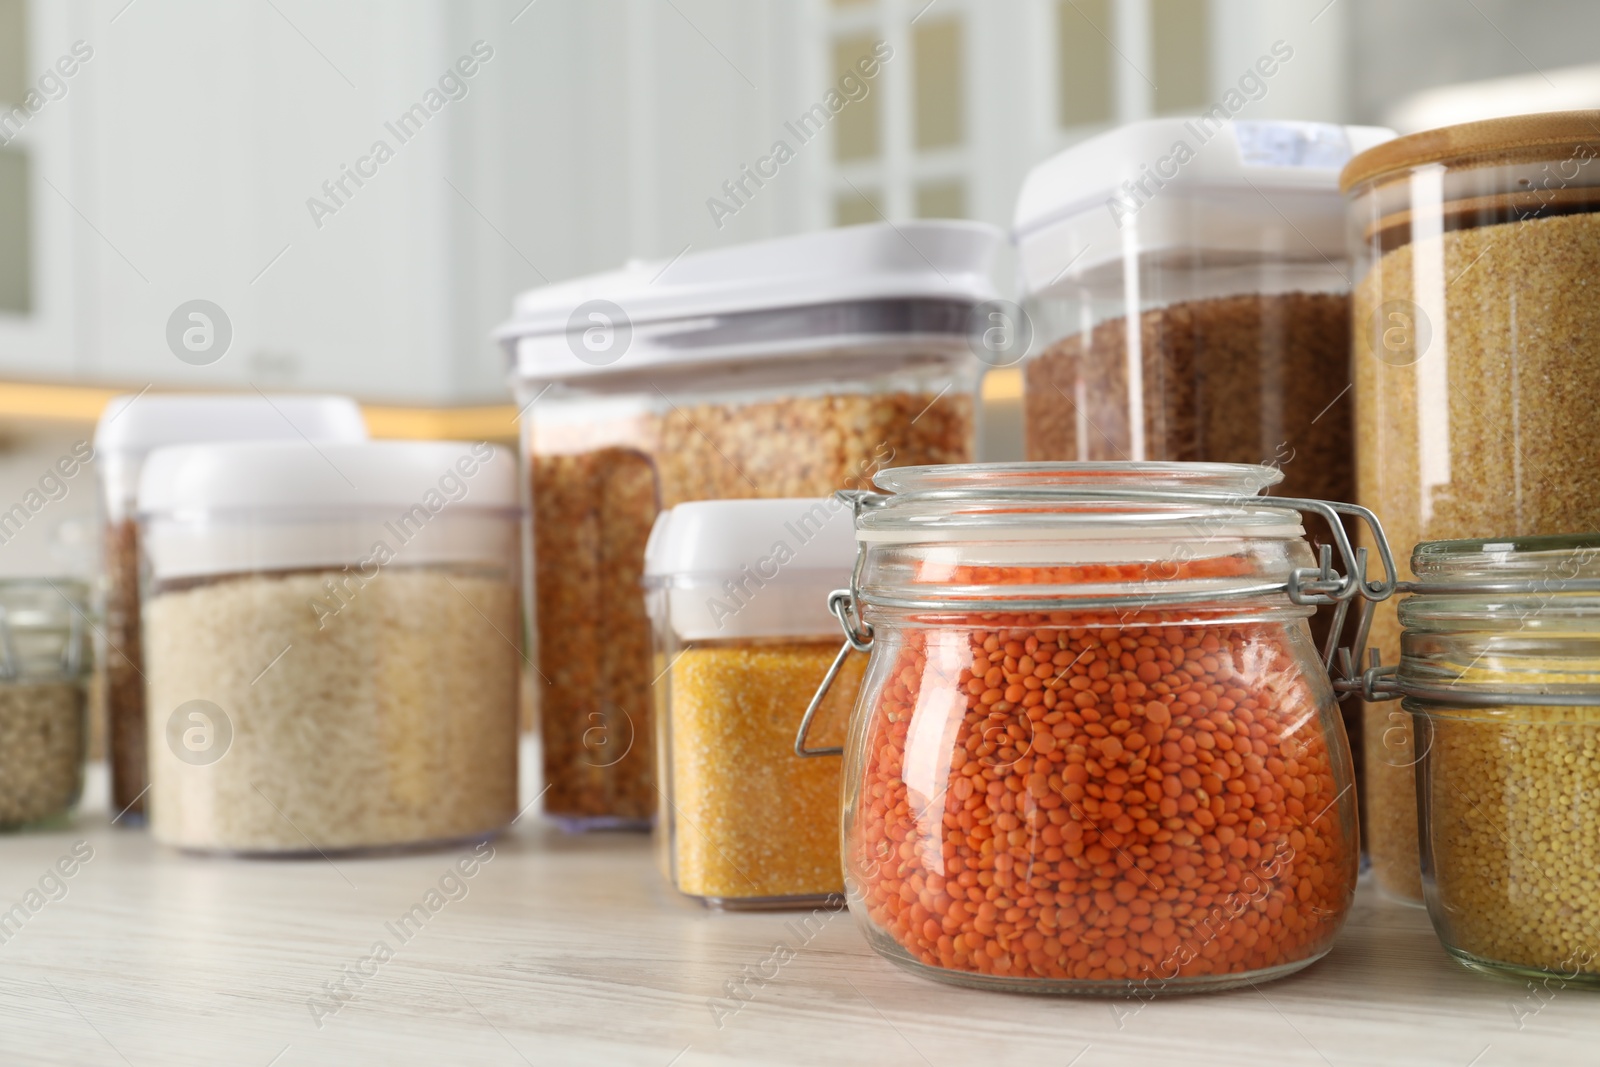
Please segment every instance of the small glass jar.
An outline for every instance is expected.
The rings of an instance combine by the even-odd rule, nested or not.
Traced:
[[[973,459],[977,371],[973,313],[995,295],[989,272],[1001,235],[979,223],[930,221],[854,227],[693,254],[530,291],[519,297],[512,320],[499,332],[511,356],[530,490],[531,583],[547,815],[568,831],[649,827],[659,795],[650,756],[652,634],[640,587],[646,542],[658,512],[688,501],[816,496],[859,484],[886,463],[960,463]],[[573,642],[564,637],[577,633],[605,636]]]
[[[152,453],[141,480],[139,536],[146,568],[143,602],[151,778],[150,827],[157,841],[188,850],[268,855],[325,854],[475,840],[500,832],[516,815],[520,645],[518,509],[514,457],[485,443],[388,441],[358,444],[240,443],[171,447]]]
[[[124,826],[143,822],[149,779],[146,750],[145,689],[139,595],[139,555],[135,514],[139,481],[146,457],[157,447],[203,441],[258,440],[365,441],[365,423],[355,401],[335,396],[280,396],[141,393],[113,398],[100,418],[89,455],[74,454],[77,461],[95,461],[101,495],[105,576],[102,662],[112,809]]]
[[[9,579],[0,581],[0,831],[51,822],[73,811],[82,791],[88,732],[87,694],[91,664],[86,641],[88,590],[84,583],[69,579]]]
[[[1358,457],[1356,500],[1381,515],[1393,544],[1492,536],[1552,535],[1591,527],[1591,502],[1600,492],[1600,437],[1590,420],[1600,394],[1600,362],[1586,356],[1600,332],[1600,177],[1599,110],[1494,119],[1404,136],[1355,157],[1342,173],[1353,267],[1351,334]],[[1411,722],[1398,708],[1378,704],[1366,710],[1367,792],[1362,822],[1376,879],[1387,893],[1421,902]],[[1392,608],[1381,604],[1372,622],[1373,643],[1392,664],[1400,653],[1400,625]]]
[[[1393,683],[1414,723],[1421,868],[1427,907],[1437,933],[1451,956],[1472,969],[1516,977],[1548,978],[1600,987],[1600,725],[1600,535],[1433,542],[1417,546],[1410,565],[1418,580],[1403,587],[1413,594],[1399,603],[1402,655]]]
[[[677,890],[714,908],[736,910],[817,907],[841,901],[844,888],[839,842],[840,787],[837,761],[800,761],[794,757],[794,738],[808,704],[837,654],[837,623],[827,608],[829,592],[847,585],[856,552],[850,507],[831,498],[689,502],[662,513],[651,536],[645,568],[658,644],[657,697],[657,775],[665,801],[656,827],[663,870]],[[855,653],[817,714],[815,733],[828,744],[840,745],[867,657]]]
[[[1154,994],[1223,988],[1290,974],[1326,954],[1351,905],[1359,863],[1351,759],[1330,681],[1306,627],[1313,605],[1367,592],[1365,584],[1313,565],[1296,506],[1330,519],[1347,571],[1358,564],[1332,507],[1303,500],[1279,505],[1255,495],[1278,479],[1276,470],[1239,464],[1068,464],[892,469],[875,478],[888,495],[858,498],[857,534],[862,550],[846,633],[872,653],[846,745],[844,839],[847,892],[859,923],[876,951],[916,973],[960,984],[1025,992]]]

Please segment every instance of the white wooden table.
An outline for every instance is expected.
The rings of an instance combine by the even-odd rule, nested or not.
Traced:
[[[270,862],[196,859],[156,848],[144,833],[112,826],[92,797],[70,831],[0,838],[0,912],[17,901],[82,840],[94,853],[0,949],[0,1064],[147,1065],[466,1064],[634,1064],[651,1067],[757,1063],[911,1065],[1308,1064],[1426,1064],[1446,1067],[1593,1062],[1600,1058],[1600,997],[1577,991],[1547,992],[1471,974],[1445,957],[1421,911],[1384,902],[1367,886],[1333,953],[1305,973],[1255,990],[1141,1002],[1011,996],[944,987],[909,976],[873,955],[843,912],[797,934],[794,914],[714,915],[677,897],[657,875],[646,839],[628,834],[567,838],[530,816],[496,845],[494,858],[427,912],[427,894],[466,851],[370,860]],[[776,975],[736,1011],[717,999],[747,968]],[[403,942],[390,925],[419,903],[426,916]],[[351,998],[334,1013],[325,985],[346,976]],[[792,961],[768,964],[779,941],[795,949]],[[394,948],[391,960],[371,958],[380,938]]]

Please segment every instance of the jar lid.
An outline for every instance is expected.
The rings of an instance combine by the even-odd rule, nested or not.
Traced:
[[[1379,692],[1406,697],[1420,709],[1519,709],[1530,718],[1556,721],[1565,713],[1536,710],[1542,706],[1563,707],[1579,704],[1600,704],[1600,533],[1424,542],[1415,547],[1411,563],[1418,580],[1399,586],[1408,596],[1397,605],[1403,631],[1401,660],[1390,683],[1379,682]],[[1504,718],[1517,711],[1472,711]]]
[[[658,515],[645,551],[645,583],[667,614],[667,621],[681,641],[830,634],[835,624],[826,604],[829,592],[848,586],[856,555],[851,508],[843,500],[833,497],[685,502]]]
[[[1282,476],[1272,468],[1249,465],[1170,463],[1027,463],[898,468],[879,473],[874,481],[892,494],[851,491],[862,554],[849,598],[856,607],[934,611],[1047,611],[1112,608],[1119,612],[1166,611],[1181,605],[1198,616],[1245,610],[1259,618],[1310,615],[1315,605],[1345,602],[1357,595],[1380,600],[1392,592],[1396,569],[1372,513],[1353,505],[1256,495]],[[1353,546],[1342,525],[1344,514],[1366,521],[1378,546],[1383,579],[1362,581],[1366,557]],[[1315,567],[1299,516],[1301,511],[1321,515],[1343,569],[1334,571],[1331,545]]]
[[[90,667],[86,644],[88,585],[71,578],[0,579],[0,683],[64,678],[73,680],[85,674]]]
[[[702,581],[720,582],[745,570],[764,570],[760,564],[770,559],[785,574],[818,571],[847,580],[857,554],[850,506],[836,497],[697,501],[680,504],[658,515],[646,546],[644,576],[665,582]]]
[[[1178,542],[1230,536],[1299,537],[1305,534],[1297,511],[1258,494],[1283,479],[1276,468],[1245,464],[1154,462],[1026,462],[911,466],[878,471],[873,483],[890,493],[862,511],[857,524],[857,539],[863,542],[900,543],[939,541],[990,544],[1009,541],[1103,542],[1106,558],[1127,558],[1127,552],[1160,552]],[[1063,549],[1078,559],[1089,548]]]
[[[234,442],[171,446],[152,452],[143,468],[138,499],[142,544],[157,579],[281,569],[352,565],[374,560],[380,567],[393,560],[409,565],[461,562],[505,563],[506,520],[520,514],[516,464],[510,452],[485,443],[401,441],[311,443],[304,441]]]
[[[604,377],[641,370],[825,352],[832,356],[916,344],[966,350],[970,307],[997,297],[990,273],[1003,235],[984,223],[945,220],[863,225],[775,239],[685,255],[668,262],[632,263],[624,268],[525,291],[515,301],[512,318],[495,332],[511,359],[515,377],[543,381]]]
[[[1319,264],[1346,259],[1344,207],[1337,183],[1340,170],[1352,156],[1395,136],[1386,128],[1321,123],[1173,117],[1133,122],[1080,142],[1032,168],[1025,179],[1015,209],[1013,229],[1027,291],[1035,294],[1059,284],[1089,284],[1120,277],[1128,254],[1151,256],[1203,252],[1229,259],[1309,260]]]
[[[1409,594],[1399,608],[1402,623],[1450,619],[1469,621],[1475,626],[1501,626],[1525,630],[1531,624],[1549,624],[1561,616],[1600,617],[1600,534],[1565,534],[1518,537],[1445,540],[1419,543],[1413,550],[1411,567],[1418,580],[1400,585],[1400,591]]]
[[[1544,159],[1582,144],[1600,144],[1600,110],[1578,110],[1489,119],[1410,134],[1373,147],[1352,158],[1339,176],[1339,187],[1344,193],[1359,185],[1433,163],[1463,168],[1507,164]]]
[[[352,399],[335,395],[221,394],[166,394],[152,393],[117,396],[108,403],[97,424],[94,439],[95,452],[141,455],[162,446],[211,441],[260,440],[366,441],[367,431],[359,405]]]
[[[514,459],[507,450],[482,442],[446,441],[412,441],[314,442],[296,441],[240,441],[170,446],[152,451],[142,472],[139,497],[140,513],[204,513],[233,510],[266,511],[285,509],[357,510],[407,508],[427,498],[458,507],[502,509],[518,506]]]

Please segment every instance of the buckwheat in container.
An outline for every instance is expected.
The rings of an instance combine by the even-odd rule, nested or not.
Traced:
[[[139,499],[140,537],[147,570],[143,597],[151,779],[150,826],[158,841],[185,849],[268,855],[367,850],[482,838],[503,829],[516,814],[520,596],[517,489],[512,455],[485,444],[400,442],[311,445],[303,441],[186,446],[159,450],[146,462]]]
[[[142,821],[149,782],[145,744],[145,688],[139,620],[139,555],[134,514],[141,470],[151,451],[157,447],[204,441],[257,440],[364,441],[367,435],[362,415],[355,401],[335,396],[162,394],[146,393],[115,398],[109,403],[96,428],[93,453],[101,492],[106,580],[103,664],[112,807],[123,823]]]
[[[838,762],[795,759],[794,738],[811,697],[838,653],[837,622],[828,609],[829,592],[847,586],[856,552],[849,506],[831,498],[688,502],[660,514],[651,537],[645,562],[662,675],[656,682],[657,776],[666,799],[657,823],[665,869],[678,890],[715,908],[742,909],[819,906],[843,894],[839,831],[840,801]],[[812,732],[821,743],[839,745],[866,658],[857,654],[832,689]]]
[[[500,335],[511,354],[531,500],[532,576],[547,814],[569,829],[649,826],[658,803],[651,762],[652,636],[641,588],[646,542],[659,509],[709,499],[815,497],[859,483],[884,464],[961,462],[972,458],[977,360],[971,339],[979,305],[995,296],[989,273],[1000,234],[978,223],[921,222],[857,227],[684,256],[670,263],[645,264],[524,293]]]
[[[1594,414],[1600,395],[1600,362],[1592,357],[1600,332],[1600,110],[1495,119],[1402,137],[1353,158],[1341,177],[1349,208],[1349,237],[1354,260],[1352,322],[1354,398],[1359,440],[1357,499],[1381,515],[1394,543],[1407,547],[1427,541],[1558,534],[1594,528],[1592,501],[1600,494],[1600,436],[1594,432]],[[1389,893],[1421,901],[1411,720],[1391,704],[1367,708],[1368,796],[1363,822],[1378,882]],[[1400,651],[1400,624],[1393,609],[1379,605],[1372,634],[1385,663],[1395,664]]]
[[[1026,449],[1029,460],[1241,462],[1273,465],[1284,472],[1277,494],[1348,501],[1353,488],[1350,404],[1336,402],[1347,385],[1349,268],[1338,174],[1351,155],[1394,135],[1380,128],[1293,122],[1169,118],[1129,124],[1075,145],[1031,170],[1016,207],[1015,233],[1035,345],[1025,368]]]

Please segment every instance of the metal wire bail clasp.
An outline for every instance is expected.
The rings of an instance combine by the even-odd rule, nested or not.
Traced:
[[[873,638],[871,626],[859,618],[854,606],[854,598],[850,590],[835,590],[829,595],[828,609],[838,620],[845,634],[845,641],[808,705],[797,732],[794,747],[795,754],[800,757],[835,756],[843,755],[843,746],[831,746],[816,748],[807,748],[807,736],[813,720],[847,659],[852,651],[866,652],[870,650]]]

